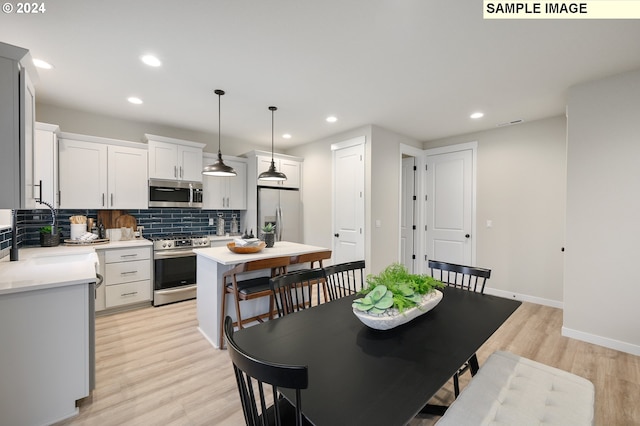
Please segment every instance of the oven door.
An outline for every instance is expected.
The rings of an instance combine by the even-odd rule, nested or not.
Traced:
[[[196,297],[196,255],[191,249],[185,250],[166,252],[154,252],[154,306],[157,306],[184,300],[192,299]]]

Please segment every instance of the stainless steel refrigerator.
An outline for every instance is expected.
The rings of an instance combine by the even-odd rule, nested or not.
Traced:
[[[276,225],[275,233],[276,241],[286,241],[302,243],[301,208],[300,192],[296,189],[286,189],[266,187],[258,187],[258,230],[257,237],[261,234],[260,229],[269,222]]]

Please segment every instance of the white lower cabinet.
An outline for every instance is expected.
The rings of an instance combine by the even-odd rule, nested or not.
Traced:
[[[104,281],[98,292],[96,302],[96,310],[113,308],[135,303],[152,301],[152,265],[151,246],[145,247],[109,249],[99,251],[100,269],[104,277]]]

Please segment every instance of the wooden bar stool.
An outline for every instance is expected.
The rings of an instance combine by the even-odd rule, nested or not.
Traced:
[[[290,263],[290,256],[284,256],[275,258],[263,259],[246,262],[238,265],[223,274],[223,284],[221,294],[220,335],[219,343],[221,350],[223,347],[224,321],[226,314],[226,298],[227,294],[232,294],[235,302],[237,322],[232,323],[242,329],[245,323],[256,321],[263,322],[263,317],[273,318],[274,306],[273,294],[270,289],[269,284],[270,278],[287,272],[287,267]],[[263,297],[269,297],[269,311],[265,313],[256,315],[248,318],[242,318],[240,307],[240,301],[252,300]],[[270,270],[270,276],[251,278],[243,280],[239,279],[242,274],[261,270]]]
[[[292,256],[290,260],[290,264],[300,264],[310,262],[309,269],[319,268],[323,268],[323,260],[330,259],[332,255],[332,250],[324,250],[326,251],[321,251]],[[329,297],[328,292],[326,286],[326,281],[323,277],[322,282],[324,300],[325,302],[329,301]],[[320,293],[318,288],[317,296],[318,298],[318,303],[320,303]],[[318,265],[314,266],[317,261]]]

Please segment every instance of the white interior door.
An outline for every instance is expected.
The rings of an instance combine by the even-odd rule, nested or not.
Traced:
[[[365,259],[364,242],[364,226],[365,222],[364,209],[364,137],[332,146],[333,152],[333,189],[334,232],[333,261],[336,264],[357,260]],[[361,143],[353,145],[360,139]]]
[[[474,153],[474,149],[463,149],[458,151],[427,154],[426,160],[427,168],[425,175],[426,201],[425,215],[426,231],[426,259],[443,261],[467,265],[473,265],[474,199]]]
[[[415,249],[415,206],[416,200],[415,183],[416,169],[415,162],[415,157],[407,157],[402,159],[402,183],[401,202],[400,251],[401,261],[410,273],[415,273],[416,252]]]

